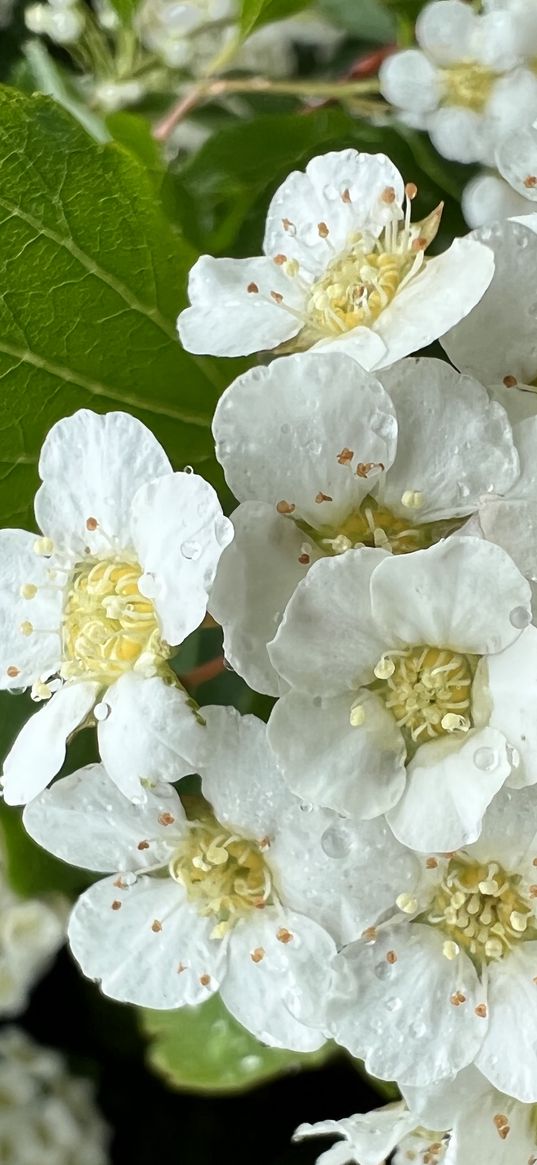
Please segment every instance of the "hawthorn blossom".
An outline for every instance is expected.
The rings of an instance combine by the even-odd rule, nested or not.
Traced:
[[[527,1104],[537,1101],[537,1012],[534,1004],[537,958],[537,888],[534,881],[537,862],[537,838],[535,834],[536,789],[520,790],[502,790],[488,810],[478,842],[444,854],[422,852],[420,880],[414,892],[400,891],[394,876],[392,909],[377,916],[372,909],[368,927],[359,941],[343,949],[336,958],[332,985],[326,1004],[325,1023],[338,1042],[365,1061],[367,1071],[381,1078],[398,1080],[406,1092],[412,1086],[421,1088],[452,1077],[472,1063],[497,1090]],[[388,874],[385,863],[371,859],[369,869],[372,884],[381,873],[385,882]]]
[[[537,199],[537,121],[534,124],[505,137],[499,145],[496,154],[496,162],[501,173],[506,180],[520,196],[534,204]]]
[[[393,1165],[406,1165],[412,1161],[419,1165],[468,1165],[473,1160],[493,1165],[535,1165],[537,1158],[536,1105],[524,1104],[498,1091],[474,1067],[462,1069],[452,1082],[436,1084],[429,1087],[403,1089],[407,1100],[339,1120],[329,1120],[299,1126],[294,1135],[293,1140],[330,1135],[343,1139],[318,1158],[316,1165],[383,1165],[390,1153],[394,1151]]]
[[[240,502],[232,517],[236,535],[221,559],[210,601],[210,611],[223,626],[226,657],[254,689],[278,696],[283,685],[270,661],[266,644],[273,638],[291,595],[314,561],[360,546],[375,546],[400,554],[428,546],[458,527],[479,508],[481,496],[505,494],[518,479],[518,456],[505,412],[474,379],[460,375],[446,363],[432,359],[405,359],[376,378],[343,352],[294,355],[251,370],[236,379],[219,400],[213,423],[216,451],[228,484]]]
[[[335,814],[301,805],[285,788],[267,743],[265,725],[254,717],[242,717],[232,708],[213,707],[202,710],[206,721],[198,761],[203,795],[185,809],[169,784],[148,792],[144,804],[134,804],[123,797],[98,764],[62,779],[25,807],[24,822],[31,837],[66,861],[112,874],[89,888],[76,903],[68,928],[70,945],[85,975],[100,981],[104,994],[143,1006],[168,1009],[202,1002],[218,989],[229,1012],[266,1044],[304,1050],[318,1048],[324,1041],[323,1031],[293,1019],[299,1002],[314,1011],[328,986],[331,961],[339,944],[359,935],[365,925],[359,887],[368,884],[371,855],[376,851],[392,861],[401,882],[411,894],[416,874],[414,856],[401,849],[383,822],[365,823],[355,841]],[[390,880],[379,879],[368,893],[382,912],[391,900]]]
[[[269,739],[291,789],[305,799],[356,819],[386,814],[394,834],[409,847],[446,851],[477,839],[486,807],[505,781],[521,786],[537,781],[537,692],[532,674],[537,674],[537,630],[531,623],[530,586],[501,548],[475,537],[453,535],[431,547],[401,557],[368,548],[317,561],[294,592],[277,633],[267,649],[273,664],[291,688],[276,704],[269,720]]]
[[[55,1050],[38,1046],[19,1028],[7,1027],[0,1034],[0,1143],[4,1165],[108,1165],[109,1131],[95,1105],[93,1085],[89,1081],[70,1074],[62,1056]]]
[[[10,1017],[20,1014],[27,1006],[29,994],[33,986],[45,973],[64,941],[66,918],[66,902],[60,896],[46,900],[35,898],[22,898],[11,889],[2,859],[0,866],[0,1018]]]
[[[427,131],[440,154],[455,161],[494,164],[495,148],[501,138],[520,126],[530,124],[537,116],[537,80],[533,68],[531,45],[522,37],[519,16],[505,8],[479,13],[461,0],[438,0],[423,7],[416,20],[416,39],[419,47],[408,49],[390,56],[382,64],[379,75],[382,95],[398,109],[403,121]]]
[[[25,802],[42,790],[63,765],[68,737],[81,725],[97,721],[100,750],[111,776],[128,796],[143,796],[141,781],[151,780],[155,769],[163,777],[173,751],[174,779],[191,770],[187,757],[180,760],[182,734],[189,731],[194,717],[185,692],[178,688],[168,662],[176,647],[201,622],[220,554],[232,535],[232,525],[224,518],[214,489],[194,473],[174,473],[162,448],[150,432],[135,418],[119,412],[101,416],[83,409],[55,425],[46,438],[38,465],[42,482],[35,499],[35,515],[43,535],[8,529],[0,531],[0,613],[1,641],[0,688],[13,691],[31,687],[32,697],[46,705],[25,724],[5,761],[3,775],[4,797],[9,804]],[[160,744],[163,720],[168,724],[167,745]]]
[[[248,354],[265,349],[294,350],[338,348],[351,354],[367,369],[382,368],[432,342],[459,321],[478,303],[493,275],[493,260],[490,251],[471,238],[456,239],[446,253],[429,259],[424,253],[439,228],[441,206],[421,222],[411,223],[411,203],[417,188],[411,183],[405,187],[399,171],[385,155],[360,153],[350,149],[313,158],[303,172],[293,171],[276,192],[269,207],[262,256],[245,260],[201,256],[191,270],[188,288],[191,304],[178,318],[180,340],[187,351],[225,356]]]
[[[494,253],[495,273],[488,289],[468,317],[442,336],[441,343],[451,361],[459,370],[475,377],[482,383],[490,387],[508,409],[510,417],[509,400],[516,401],[516,418],[537,411],[532,392],[512,392],[516,388],[530,387],[537,376],[537,300],[534,294],[535,266],[537,262],[537,215],[528,215],[515,220],[500,221],[480,228],[471,233],[472,239],[486,244]]]

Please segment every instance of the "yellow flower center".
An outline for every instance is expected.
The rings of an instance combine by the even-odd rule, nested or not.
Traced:
[[[418,252],[409,250],[400,251],[385,250],[383,238],[375,243],[368,242],[360,235],[350,248],[331,262],[322,278],[313,284],[306,310],[313,329],[323,335],[333,337],[359,326],[370,326],[394,297],[405,276],[409,274],[416,262]]]
[[[373,686],[383,698],[410,744],[415,744],[457,731],[467,731],[471,724],[471,691],[476,658],[457,653],[452,650],[420,645],[403,650],[390,652],[383,656],[373,671],[379,683]]]
[[[497,863],[480,864],[470,862],[462,856],[455,855],[449,862],[446,873],[424,920],[441,928],[448,938],[443,950],[448,958],[454,958],[461,948],[469,955],[477,966],[502,958],[517,942],[537,939],[537,926],[530,903],[520,890],[521,876],[508,873]],[[537,892],[537,887],[530,887],[530,893]]]
[[[447,105],[453,105],[465,107],[478,112],[483,111],[489,99],[493,86],[498,74],[486,67],[471,61],[453,66],[442,70],[442,78],[444,90],[443,103]]]
[[[216,923],[210,937],[221,938],[229,931],[236,921],[254,908],[262,908],[273,902],[272,879],[259,845],[253,841],[229,832],[210,814],[201,821],[193,822],[187,837],[169,863],[169,871],[172,878],[184,886],[188,897],[195,904],[201,916],[214,917]]]
[[[62,677],[66,679],[80,678],[93,679],[109,684],[145,660],[148,673],[154,673],[171,652],[161,639],[157,615],[152,601],[141,594],[137,584],[143,569],[136,563],[120,561],[113,559],[83,561],[76,566],[69,587],[63,614],[62,632],[63,650]]]
[[[320,527],[316,530],[307,527],[308,534],[325,554],[339,554],[350,548],[365,546],[384,549],[398,555],[429,547],[461,526],[466,519],[457,518],[419,524],[411,521],[411,513],[419,510],[419,505],[409,506],[409,518],[394,515],[387,507],[377,503],[373,497],[367,495],[357,511],[348,516],[338,528]]]

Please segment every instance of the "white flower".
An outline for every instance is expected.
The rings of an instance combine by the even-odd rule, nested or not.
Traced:
[[[323,350],[326,346],[342,348],[368,369],[384,367],[430,343],[468,313],[479,300],[492,278],[493,264],[489,250],[466,238],[456,240],[446,253],[428,260],[423,253],[438,229],[441,207],[419,224],[410,222],[410,204],[416,188],[411,184],[405,188],[397,168],[382,154],[371,155],[350,150],[318,156],[308,163],[305,173],[293,171],[274,195],[268,214],[262,257],[247,259],[201,257],[190,272],[189,289],[191,304],[179,317],[178,328],[183,345],[188,351],[230,356],[277,348]]]
[[[535,1004],[537,953],[537,890],[534,879],[537,862],[537,839],[535,835],[536,790],[501,791],[488,810],[478,842],[445,855],[428,855],[421,858],[422,878],[414,893],[398,889],[396,876],[393,880],[393,907],[381,916],[372,915],[363,939],[340,952],[335,960],[335,978],[326,1005],[325,1021],[336,1040],[365,1061],[368,1073],[419,1087],[450,1078],[472,1062],[495,1088],[526,1103],[537,1101],[537,1012]],[[389,878],[389,864],[370,858],[370,880]]]
[[[462,207],[465,218],[471,229],[491,224],[499,219],[528,215],[533,211],[533,205],[529,198],[518,194],[511,185],[496,173],[487,173],[483,172],[470,180],[464,189],[462,196]]]
[[[109,1133],[94,1103],[92,1086],[88,1080],[71,1076],[62,1058],[55,1050],[43,1048],[35,1044],[21,1029],[10,1027],[0,1032],[0,1142],[2,1149],[2,1162],[11,1165],[107,1165]]]
[[[25,802],[45,787],[62,766],[68,736],[93,714],[98,724],[99,747],[110,774],[128,796],[143,795],[139,781],[152,779],[154,770],[163,777],[161,752],[175,752],[174,780],[180,775],[181,738],[193,720],[185,692],[175,687],[168,661],[173,649],[204,619],[207,598],[219,557],[233,531],[211,486],[195,474],[173,473],[166,455],[152,434],[136,419],[120,412],[102,416],[83,410],[56,424],[46,438],[38,465],[42,483],[35,498],[35,513],[43,537],[20,530],[0,530],[0,618],[1,640],[0,689],[15,690],[31,686],[34,698],[49,703],[25,724],[4,764],[4,796],[8,803]],[[168,725],[167,744],[159,746],[163,719]],[[183,774],[192,770],[187,759],[183,759]]]
[[[49,0],[49,3],[39,3],[31,5],[26,9],[24,15],[26,27],[33,33],[47,36],[55,43],[66,46],[76,43],[79,39],[86,23],[86,18],[82,9],[76,4],[76,0],[72,2],[58,3]]]
[[[100,981],[104,992],[115,998],[154,1008],[174,1008],[203,1001],[218,989],[231,1014],[265,1043],[303,1050],[318,1048],[325,1039],[321,1031],[294,1019],[298,1007],[314,1014],[328,988],[331,960],[339,944],[362,933],[366,911],[374,907],[382,913],[392,900],[391,879],[380,879],[369,888],[369,869],[373,853],[382,854],[410,894],[416,877],[415,857],[398,845],[383,822],[366,823],[353,832],[333,813],[301,805],[284,787],[267,743],[265,725],[253,717],[241,718],[233,708],[204,708],[206,720],[199,763],[204,799],[191,804],[187,818],[176,792],[168,785],[147,794],[146,802],[138,806],[121,796],[99,765],[64,778],[26,807],[24,821],[29,834],[66,861],[113,873],[87,890],[76,903],[69,926],[70,945],[85,974]]]
[[[406,359],[381,375],[382,384],[343,352],[294,355],[248,371],[227,388],[217,407],[213,425],[217,454],[228,483],[241,504],[233,515],[235,538],[222,557],[210,601],[211,614],[223,625],[225,652],[232,665],[256,690],[278,695],[283,686],[268,657],[266,645],[274,636],[290,596],[315,560],[366,544],[402,554],[429,545],[456,528],[479,507],[481,495],[506,493],[518,478],[518,459],[505,413],[474,380],[458,374],[447,363],[431,359]]]
[[[537,299],[534,288],[537,259],[537,215],[531,215],[514,221],[504,221],[482,227],[472,233],[471,238],[484,243],[494,251],[495,273],[488,289],[466,320],[462,320],[441,339],[442,345],[455,366],[488,386],[503,386],[530,385],[537,376]],[[506,406],[510,395],[503,393],[502,401]],[[518,397],[533,395],[519,392]]]
[[[5,870],[0,865],[0,1017],[11,1017],[19,1014],[27,1007],[29,993],[35,983],[43,975],[65,939],[66,903],[62,898],[52,898],[46,902],[36,898],[20,898],[10,887]]]
[[[301,1141],[310,1137],[327,1136],[336,1136],[343,1139],[317,1159],[317,1165],[383,1165],[390,1154],[400,1142],[404,1142],[419,1122],[403,1101],[366,1113],[362,1113],[338,1120],[326,1120],[310,1124],[301,1124],[294,1133],[293,1140]],[[436,1159],[431,1157],[431,1165],[436,1165]]]
[[[385,812],[396,836],[411,848],[447,851],[478,838],[483,812],[504,781],[529,785],[537,780],[537,692],[531,676],[537,673],[537,630],[531,623],[530,588],[504,550],[477,538],[453,536],[429,548],[399,557],[374,549],[350,550],[344,556],[317,561],[295,591],[269,652],[273,664],[293,689],[276,703],[269,722],[269,739],[291,788],[303,798],[355,818],[370,818]]]
[[[480,1072],[472,1067],[462,1070],[452,1082],[433,1085],[429,1087],[403,1089],[407,1100],[336,1121],[330,1120],[299,1126],[293,1140],[329,1135],[344,1139],[318,1158],[317,1165],[383,1165],[390,1152],[394,1151],[393,1165],[408,1165],[409,1161],[421,1165],[468,1165],[473,1161],[490,1165],[534,1165],[537,1158],[536,1110],[534,1105],[523,1104],[493,1088]]]
[[[479,14],[461,0],[439,0],[424,7],[416,21],[416,37],[419,48],[406,50],[386,58],[380,69],[381,90],[385,98],[398,108],[404,121],[428,131],[436,148],[445,157],[463,162],[494,163],[494,150],[500,139],[518,126],[531,123],[537,115],[537,79],[533,73],[531,45],[524,45],[518,18],[513,11],[501,10]]]

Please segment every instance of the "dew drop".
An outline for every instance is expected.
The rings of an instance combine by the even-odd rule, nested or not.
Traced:
[[[289,433],[290,429],[290,425],[287,423],[283,423],[280,428],[280,432],[285,435],[285,434]]]
[[[156,580],[155,576],[153,572],[146,572],[138,579],[138,590],[143,596],[149,599],[153,599],[155,596],[157,591]]]
[[[230,520],[224,516],[220,516],[215,520],[214,532],[217,543],[222,547],[227,546],[233,537],[233,526]]]
[[[302,812],[306,813],[310,813],[313,809],[313,805],[310,803],[302,802],[299,807]]]
[[[473,755],[473,760],[476,767],[483,771],[491,771],[497,767],[498,763],[498,755],[496,751],[487,747],[482,747],[477,749]]]
[[[518,629],[522,629],[528,626],[531,621],[531,612],[525,607],[521,606],[517,606],[510,611],[509,618],[510,621],[513,626]]]
[[[374,974],[378,979],[383,980],[389,977],[392,971],[392,968],[389,963],[384,960],[374,966]]]
[[[109,716],[111,712],[111,708],[109,704],[104,702],[98,702],[94,707],[93,713],[96,720],[99,722],[106,720]]]
[[[180,548],[182,556],[189,561],[193,560],[194,561],[198,559],[201,553],[201,548],[200,544],[194,541],[186,541],[182,543]]]
[[[401,1008],[402,1002],[399,997],[394,996],[392,997],[388,997],[385,1002],[385,1006],[388,1011],[393,1013],[397,1011]]]
[[[194,472],[194,468],[190,465],[186,465],[184,468],[183,472],[187,474],[193,474]]]
[[[520,763],[520,755],[517,749],[510,745],[506,745],[506,757],[508,761],[513,768],[519,767]]]
[[[416,1020],[409,1028],[409,1035],[417,1039],[421,1039],[425,1035],[427,1031],[427,1027],[425,1023],[420,1020]]]
[[[352,838],[346,826],[340,824],[330,826],[325,830],[321,837],[321,847],[328,858],[338,859],[347,856],[352,847]]]
[[[457,489],[460,497],[465,498],[469,496],[470,490],[468,485],[464,482],[459,482],[457,485]]]
[[[135,873],[130,871],[125,872],[120,875],[122,880],[125,885],[130,886],[134,885],[137,881],[137,877]]]

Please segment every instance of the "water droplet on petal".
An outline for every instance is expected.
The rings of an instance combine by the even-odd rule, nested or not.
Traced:
[[[374,966],[374,974],[378,979],[383,980],[389,977],[392,971],[392,968],[389,963],[384,960]]]
[[[511,610],[509,617],[511,624],[518,629],[522,629],[529,625],[531,621],[531,613],[526,607],[518,606]]]
[[[508,761],[513,768],[519,767],[520,763],[520,755],[517,749],[510,745],[506,745],[506,756]]]
[[[189,474],[193,474],[194,472],[194,468],[190,465],[186,465],[184,468],[184,473]]]
[[[189,561],[198,559],[201,553],[201,548],[200,544],[194,541],[186,541],[182,543],[180,548],[182,556]]]
[[[321,847],[328,858],[338,859],[347,856],[352,847],[352,836],[346,826],[342,824],[337,824],[328,827],[321,836]]]
[[[385,1002],[385,1006],[387,1010],[393,1013],[397,1011],[401,1008],[402,1002],[399,997],[388,997]]]
[[[491,771],[497,767],[499,760],[498,754],[494,749],[487,747],[482,747],[477,749],[473,755],[473,761],[477,768],[483,771]]]
[[[425,1023],[420,1020],[416,1020],[409,1028],[409,1035],[417,1039],[421,1038],[425,1035],[427,1031],[427,1027]]]
[[[457,485],[457,489],[460,497],[465,498],[469,496],[470,490],[468,485],[464,482],[458,482]]]
[[[94,707],[94,717],[98,722],[103,721],[107,719],[111,712],[111,708],[109,704],[104,702],[99,702]]]
[[[135,884],[137,880],[137,877],[135,873],[130,871],[125,872],[120,875],[121,879],[126,886],[131,886]]]
[[[310,813],[313,809],[313,805],[310,803],[302,802],[299,807],[302,812],[306,813]]]
[[[280,429],[281,433],[285,435],[285,434],[289,433],[290,429],[290,425],[287,423],[283,423],[285,424],[282,424]]]
[[[228,545],[232,539],[234,530],[232,522],[226,516],[220,516],[215,520],[214,532],[217,543],[222,547],[224,547]]]

